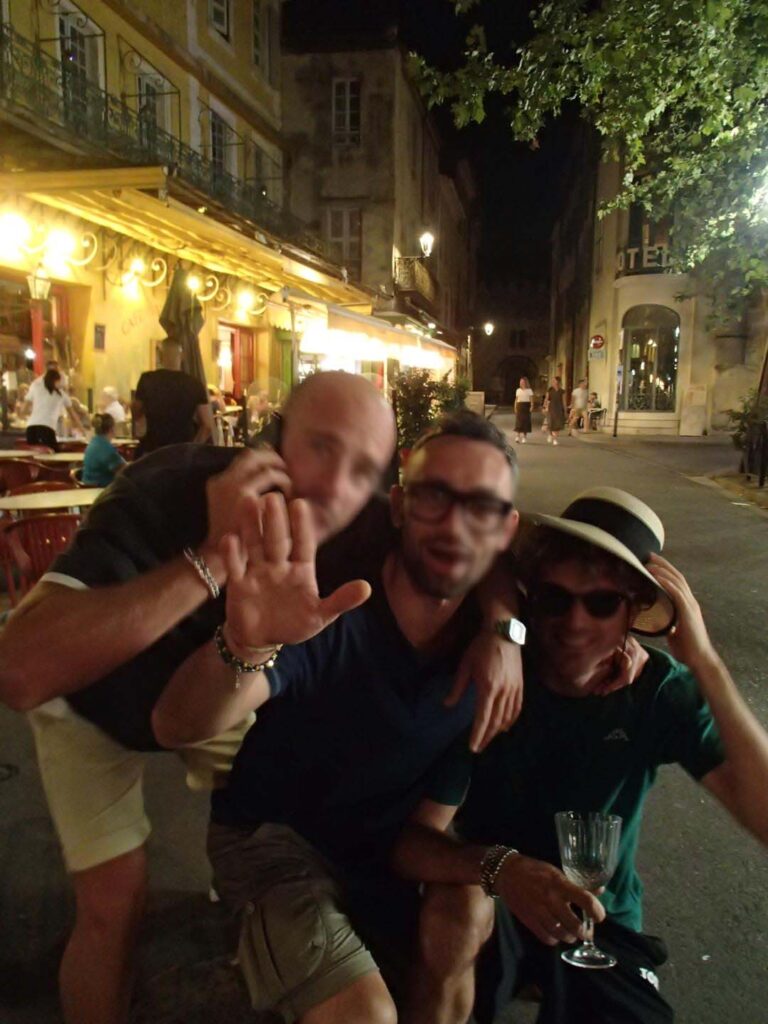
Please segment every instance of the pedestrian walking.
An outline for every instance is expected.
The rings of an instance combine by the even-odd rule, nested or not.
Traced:
[[[520,386],[516,389],[515,406],[515,437],[516,443],[526,443],[526,435],[531,432],[531,414],[533,399],[533,393],[527,377],[520,377]]]
[[[565,393],[562,387],[561,377],[556,376],[547,392],[545,408],[548,421],[548,434],[547,441],[556,446],[558,442],[557,438],[559,433],[564,428],[566,420],[564,398]]]
[[[586,412],[589,395],[587,378],[582,378],[576,387],[572,390],[569,416],[568,421],[568,430],[569,436],[573,436],[573,431],[578,428],[580,421],[585,430],[587,426],[586,419]]]

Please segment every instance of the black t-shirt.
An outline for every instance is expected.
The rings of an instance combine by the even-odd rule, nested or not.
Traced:
[[[137,386],[136,397],[142,403],[147,426],[141,447],[143,452],[149,452],[166,445],[188,442],[194,438],[197,428],[194,416],[198,406],[208,404],[207,392],[202,382],[183,371],[163,369],[142,373]]]
[[[241,450],[188,444],[166,447],[128,466],[95,503],[68,551],[57,558],[50,571],[73,577],[91,587],[124,582],[178,557],[184,547],[200,545],[207,533],[206,482],[210,476],[223,471]],[[139,750],[159,750],[151,728],[151,711],[175,669],[197,648],[208,641],[224,616],[224,595],[207,601],[149,648],[89,686],[67,697],[74,709],[128,748]],[[386,502],[375,498],[346,531],[323,548],[318,558],[318,577],[323,594],[358,575],[369,580],[394,540]]]

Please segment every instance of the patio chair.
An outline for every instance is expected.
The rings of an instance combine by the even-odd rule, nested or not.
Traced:
[[[63,465],[46,465],[38,462],[39,472],[36,479],[43,481],[63,481],[69,483],[71,482],[70,473],[70,467]]]
[[[63,513],[19,519],[5,524],[0,528],[0,555],[11,606],[16,606],[20,600],[49,569],[56,556],[66,549],[78,529],[80,516],[69,513]]]
[[[75,487],[85,487],[89,485],[84,484],[82,477],[84,467],[80,466],[69,470],[70,484]]]
[[[0,492],[4,493],[13,488],[37,480],[40,472],[40,466],[36,463],[29,460],[14,458],[0,462]]]
[[[55,480],[38,480],[12,488],[6,493],[10,496],[50,491],[65,490],[71,489],[71,481]]]
[[[63,441],[59,442],[59,451],[64,452],[75,453],[84,452],[87,447],[88,443],[87,441],[77,440],[71,440],[69,441]]]
[[[31,444],[22,440],[16,440],[14,446],[17,449],[27,451],[36,451],[41,453],[50,454],[54,454],[54,449],[49,446],[41,444]]]

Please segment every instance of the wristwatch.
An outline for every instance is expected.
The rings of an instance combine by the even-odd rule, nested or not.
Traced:
[[[526,626],[522,621],[516,618],[499,620],[494,623],[494,632],[506,640],[517,644],[521,646],[525,644],[526,638]]]

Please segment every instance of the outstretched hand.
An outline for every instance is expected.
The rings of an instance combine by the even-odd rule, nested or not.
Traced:
[[[270,493],[259,499],[243,498],[240,528],[236,534],[228,534],[221,543],[228,578],[226,608],[227,641],[234,651],[248,658],[248,651],[282,643],[296,644],[311,638],[332,623],[338,616],[359,606],[370,596],[370,585],[361,579],[346,583],[324,599],[319,596],[315,570],[316,540],[309,506],[300,498],[287,504],[282,494]]]

